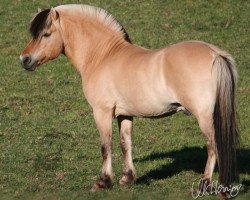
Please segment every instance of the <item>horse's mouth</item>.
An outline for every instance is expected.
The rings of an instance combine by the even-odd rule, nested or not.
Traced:
[[[46,62],[46,58],[44,56],[44,58],[40,60],[36,60],[33,62],[28,65],[30,66],[25,66],[24,68],[29,71],[35,71],[36,68]]]
[[[38,66],[37,61],[34,62],[28,65],[22,67],[24,67],[24,69],[26,69],[28,71],[35,71],[36,67]]]

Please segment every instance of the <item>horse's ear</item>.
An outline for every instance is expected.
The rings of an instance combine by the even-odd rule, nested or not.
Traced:
[[[51,11],[52,20],[55,21],[59,18],[59,14],[52,6]]]

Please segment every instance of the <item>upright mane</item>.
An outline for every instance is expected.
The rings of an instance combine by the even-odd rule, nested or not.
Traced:
[[[124,28],[118,20],[116,20],[113,16],[103,9],[96,7],[87,5],[79,4],[81,5],[75,4],[70,4],[66,5],[61,5],[56,7],[55,9],[59,11],[61,10],[65,11],[69,13],[83,15],[89,17],[98,21],[105,26],[118,33],[122,33],[126,41],[131,43],[131,41],[128,34]],[[51,21],[48,16],[49,16],[50,9],[47,9],[40,12],[35,16],[31,22],[29,30],[33,38],[38,38],[42,31],[45,27],[50,25]]]

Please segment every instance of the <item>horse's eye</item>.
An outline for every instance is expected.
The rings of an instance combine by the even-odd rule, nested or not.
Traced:
[[[47,37],[48,37],[52,34],[50,33],[46,33],[42,36]]]

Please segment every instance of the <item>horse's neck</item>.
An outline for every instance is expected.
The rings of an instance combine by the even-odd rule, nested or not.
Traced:
[[[73,23],[68,24],[70,25],[65,25],[63,32],[64,32],[64,37],[66,41],[64,41],[65,45],[65,54],[82,76],[87,72],[89,68],[93,68],[100,64],[102,60],[113,52],[118,50],[120,48],[126,43],[127,43],[120,33],[120,35],[107,30],[105,31],[99,30],[94,26],[88,24],[80,23],[82,24]]]

